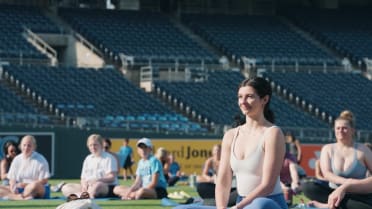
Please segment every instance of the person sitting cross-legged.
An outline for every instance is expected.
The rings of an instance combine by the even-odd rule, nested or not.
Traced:
[[[120,196],[122,200],[153,199],[161,199],[168,196],[166,188],[168,186],[164,176],[163,168],[161,163],[152,153],[153,146],[151,140],[147,138],[141,138],[137,143],[137,151],[141,159],[138,163],[135,180],[133,184],[129,187],[123,186],[116,186],[114,189],[114,193],[119,196]]]
[[[17,200],[27,200],[35,198],[48,198],[49,193],[47,192],[48,184],[48,180],[50,176],[49,165],[46,159],[39,153],[35,151],[37,146],[35,137],[31,135],[27,135],[22,138],[20,145],[21,153],[14,158],[7,174],[7,178],[9,179],[9,186],[0,186],[0,197],[8,199]]]
[[[91,154],[86,157],[83,163],[81,174],[81,180],[80,184],[72,183],[65,184],[61,189],[62,193],[67,197],[72,194],[75,194],[79,196],[84,192],[88,192],[91,198],[102,197],[116,197],[113,193],[113,189],[118,183],[118,177],[117,179],[118,172],[118,165],[116,160],[113,155],[109,153],[104,151],[103,146],[103,138],[97,134],[93,134],[88,137],[87,142],[87,146]]]

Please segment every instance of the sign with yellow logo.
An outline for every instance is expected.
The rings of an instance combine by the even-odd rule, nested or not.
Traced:
[[[212,153],[212,149],[215,144],[220,144],[223,142],[219,139],[151,139],[154,147],[153,152],[154,154],[159,147],[164,148],[175,157],[175,159],[181,167],[181,172],[183,172],[187,175],[194,174],[201,174],[202,167],[206,159],[210,157]],[[112,139],[112,152],[118,152],[122,144],[124,139]],[[133,150],[133,154],[135,162],[139,162],[139,157],[137,153],[137,146],[136,148],[137,139],[135,140],[131,139],[129,144]],[[133,168],[134,172],[136,168],[136,164],[134,164]]]

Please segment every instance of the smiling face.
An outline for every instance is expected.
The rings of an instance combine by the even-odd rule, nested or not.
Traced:
[[[14,158],[17,154],[17,150],[16,146],[12,145],[11,145],[7,147],[7,155],[12,158]]]
[[[334,132],[335,130],[335,136],[338,141],[352,140],[354,132],[355,131],[354,128],[352,128],[349,121],[347,120],[341,119],[339,119],[335,121]]]
[[[244,86],[240,88],[239,87],[238,96],[238,102],[240,109],[244,115],[253,116],[263,112],[264,106],[266,104],[267,100],[267,96],[260,98],[253,87],[249,86]]]

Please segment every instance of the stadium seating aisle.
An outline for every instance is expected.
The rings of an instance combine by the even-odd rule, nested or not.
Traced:
[[[0,83],[0,123],[4,124],[11,123],[19,123],[42,124],[46,124],[50,122],[50,120],[48,116],[41,114],[35,109],[31,106],[25,102],[18,96],[11,91],[2,83]]]
[[[41,53],[29,43],[26,40],[22,35],[25,27],[29,29],[35,33],[61,33],[60,28],[45,16],[43,14],[40,9],[33,7],[12,6],[6,5],[1,5],[0,10],[0,58],[5,59],[11,58],[36,59],[48,59],[45,55]]]

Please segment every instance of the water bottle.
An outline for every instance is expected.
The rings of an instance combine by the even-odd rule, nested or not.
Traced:
[[[197,175],[193,174],[189,176],[189,186],[193,188],[196,186],[196,176]]]

